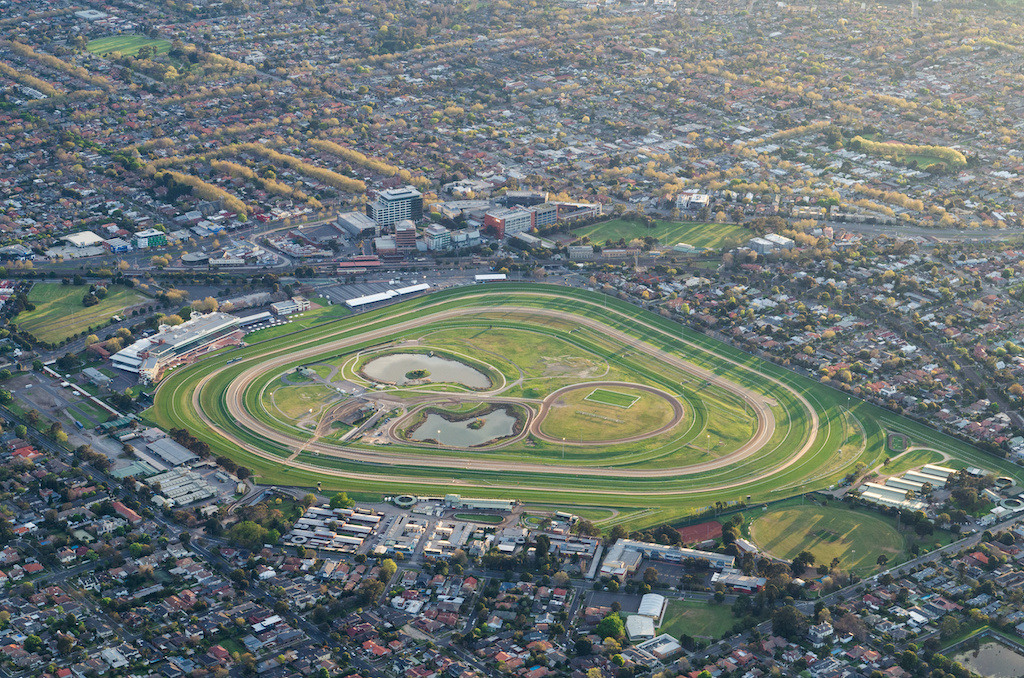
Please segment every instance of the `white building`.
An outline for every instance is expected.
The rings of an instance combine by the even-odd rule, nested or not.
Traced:
[[[286,316],[309,310],[310,306],[310,302],[302,296],[297,296],[290,299],[271,304],[271,308],[273,313],[278,316]]]
[[[450,231],[443,226],[436,224],[432,224],[425,229],[424,234],[428,250],[435,251],[444,251],[450,249],[452,241]]]
[[[625,626],[627,636],[631,642],[635,643],[639,641],[649,640],[655,637],[655,625],[653,620],[649,617],[636,614],[627,617]]]
[[[403,188],[391,189],[380,192],[374,202],[367,204],[367,215],[372,219],[382,228],[389,228],[399,221],[407,219],[416,222],[423,218],[423,202],[422,195],[415,187],[407,186]]]
[[[104,238],[90,231],[81,232],[65,236],[62,239],[72,246],[78,248],[83,248],[101,245],[105,242]]]

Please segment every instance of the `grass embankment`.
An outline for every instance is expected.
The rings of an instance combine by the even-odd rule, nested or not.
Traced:
[[[608,221],[590,225],[574,231],[573,235],[580,237],[588,236],[593,244],[603,245],[608,241],[616,242],[623,238],[627,243],[634,238],[655,237],[661,245],[673,246],[680,243],[684,243],[700,248],[719,249],[738,245],[753,235],[750,231],[736,224],[727,224],[696,222],[682,222],[663,220],[655,220],[654,228],[648,228],[645,224],[621,219],[613,219]]]
[[[28,299],[36,308],[31,311],[24,311],[15,318],[15,322],[20,330],[31,335],[40,342],[56,344],[81,332],[99,328],[108,324],[112,316],[121,315],[127,310],[146,301],[147,297],[123,286],[115,285],[108,287],[107,296],[94,306],[86,307],[82,304],[83,297],[90,291],[88,286],[65,285],[58,283],[36,283],[29,292]]]

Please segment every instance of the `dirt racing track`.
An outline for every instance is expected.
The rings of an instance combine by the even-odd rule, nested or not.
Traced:
[[[245,406],[247,390],[262,376],[326,354],[338,354],[368,341],[389,339],[420,327],[476,314],[495,312],[495,305],[471,305],[450,309],[396,313],[388,326],[336,339],[325,338],[304,343],[298,334],[292,346],[242,361],[245,368],[223,390],[222,401],[231,419],[249,433],[292,451],[288,459],[262,448],[214,421],[201,407],[201,394],[228,366],[224,364],[208,371],[191,394],[191,407],[209,430],[234,445],[266,460],[326,476],[412,485],[445,483],[471,487],[485,486],[470,479],[452,479],[453,470],[542,474],[551,478],[553,484],[516,485],[524,490],[630,495],[684,494],[688,491],[651,489],[638,491],[567,487],[558,477],[642,478],[653,479],[695,475],[726,468],[765,453],[778,425],[772,410],[773,399],[639,339],[589,315],[574,315],[573,321],[613,338],[629,348],[736,396],[746,403],[757,422],[751,438],[730,453],[712,460],[670,468],[650,468],[622,465],[612,466],[511,461],[454,450],[427,454],[325,441],[279,430],[250,413]],[[564,394],[579,388],[628,386],[666,400],[672,405],[672,421],[652,432],[615,440],[620,443],[652,437],[679,424],[686,410],[680,400],[662,389],[630,383],[595,380],[561,388],[540,399],[504,397],[494,392],[460,393],[461,401],[509,402],[523,405],[532,416],[516,439],[530,437],[553,443],[565,441],[545,434],[539,429],[553,403]],[[818,414],[804,396],[773,376],[756,374],[774,390],[787,389],[806,411],[812,433],[819,429]],[[799,462],[814,445],[815,435],[809,435],[792,453],[769,470],[777,474]],[[299,459],[299,452],[365,465],[365,470],[331,468]],[[564,311],[512,304],[500,306],[502,312],[565,318]],[[450,393],[424,394],[417,407],[452,398]],[[740,486],[750,480],[739,480],[693,490],[699,492]],[[720,360],[755,374],[750,368],[721,356]],[[664,331],[641,320],[631,319],[655,333]],[[584,441],[582,446],[600,446],[612,441]],[[552,294],[539,285],[537,295]],[[460,299],[473,299],[472,291]],[[402,467],[389,472],[387,467]]]

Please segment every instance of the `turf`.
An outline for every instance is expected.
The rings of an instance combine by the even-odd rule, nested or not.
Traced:
[[[806,549],[815,556],[815,565],[828,564],[835,558],[839,558],[839,568],[862,576],[877,570],[877,558],[884,553],[891,562],[897,560],[904,552],[906,545],[904,538],[889,521],[879,516],[842,507],[824,506],[811,503],[768,511],[757,516],[750,525],[750,534],[755,544],[774,556],[791,559]]]
[[[694,600],[669,599],[661,627],[657,630],[659,634],[668,634],[677,639],[686,633],[692,637],[713,638],[720,638],[730,633],[735,622],[730,606],[716,605]]]
[[[85,47],[91,53],[103,56],[113,52],[119,52],[124,55],[136,56],[141,47],[148,46],[154,49],[158,55],[167,53],[171,49],[171,44],[168,40],[152,39],[142,36],[126,36],[122,35],[100,38],[90,41]]]
[[[497,524],[503,522],[505,518],[501,515],[487,514],[459,513],[454,515],[455,520],[488,524]]]
[[[123,314],[126,310],[147,300],[144,296],[123,286],[114,285],[109,287],[107,297],[94,306],[84,308],[82,300],[89,290],[88,286],[63,285],[58,283],[37,283],[31,289],[28,296],[30,302],[36,306],[34,310],[21,312],[14,321],[20,329],[44,343],[58,343],[79,333],[101,328],[109,323],[112,316]]]
[[[559,397],[542,424],[541,431],[547,435],[572,441],[615,440],[656,430],[672,421],[672,408],[664,399],[651,394],[638,391],[611,394],[621,397],[619,401],[633,403],[634,407],[627,409],[620,405],[595,402],[588,390],[587,388],[570,391]]]
[[[879,472],[885,475],[899,475],[908,471],[917,469],[927,464],[943,464],[943,456],[934,450],[919,449],[903,453],[893,458],[888,465],[883,466]]]
[[[601,389],[596,389],[586,396],[585,400],[621,408],[628,409],[634,405],[640,398],[639,396],[633,396],[618,392]]]
[[[273,406],[282,415],[289,420],[300,420],[310,417],[318,418],[326,406],[340,398],[339,394],[332,389],[321,384],[311,384],[300,386],[281,386],[273,390],[270,394]]]
[[[719,502],[778,499],[830,486],[861,462],[873,469],[885,455],[885,430],[904,432],[914,445],[937,449],[968,465],[979,466],[1024,483],[1023,469],[918,423],[848,396],[622,301],[581,290],[538,284],[511,283],[499,286],[450,289],[364,313],[220,355],[209,356],[193,366],[174,371],[157,390],[155,406],[145,414],[158,425],[189,428],[218,454],[225,454],[253,470],[262,482],[305,487],[322,481],[325,489],[378,495],[406,491],[416,494],[446,494],[456,482],[465,496],[495,496],[548,504],[629,509],[604,523],[634,529],[694,515]],[[467,308],[494,307],[490,315],[474,310],[466,321],[445,321],[446,329],[471,340],[506,317],[505,328],[550,333],[616,368],[633,372],[636,381],[668,387],[664,366],[644,361],[608,344],[608,337],[599,332],[566,330],[575,316],[600,318],[604,324],[703,367],[775,399],[776,433],[762,450],[744,461],[701,473],[668,473],[652,478],[625,478],[611,469],[603,476],[529,472],[512,467],[505,470],[433,468],[399,464],[386,467],[301,452],[296,461],[329,471],[343,472],[344,477],[282,464],[279,459],[295,451],[263,439],[237,425],[226,409],[222,393],[238,374],[272,355],[341,338],[357,338],[372,330],[391,330],[396,323],[446,310],[463,314]],[[601,449],[588,452],[578,463],[646,465],[650,468],[669,468],[702,453],[705,432],[724,436],[740,429],[719,410],[728,404],[737,422],[744,409],[728,396],[700,383],[674,383],[684,391],[694,429],[675,448]],[[561,446],[540,444],[513,451],[487,451],[496,459],[546,459]],[[214,433],[193,407],[193,393],[212,424],[273,456],[263,459]],[[554,312],[541,323],[508,316],[511,304]],[[244,406],[257,417],[261,377],[244,392]],[[564,375],[525,382],[542,393],[570,377]],[[800,393],[821,416],[816,430],[796,394]],[[782,468],[801,445],[809,445],[803,458]],[[355,352],[379,342],[368,341],[347,347]],[[697,440],[697,450],[685,451],[688,442]],[[558,329],[547,321],[560,317]],[[386,478],[366,475],[385,471]],[[226,366],[228,358],[241,361]],[[486,360],[493,365],[500,355]]]
[[[588,236],[592,243],[602,245],[607,241],[617,241],[623,238],[627,243],[634,238],[655,237],[660,244],[671,246],[681,243],[686,243],[695,247],[717,249],[728,246],[734,246],[751,237],[751,232],[738,225],[726,224],[656,220],[654,228],[647,228],[644,224],[618,219],[613,219],[608,221],[584,227],[573,232],[576,237]]]
[[[319,324],[338,319],[349,315],[349,311],[345,306],[333,305],[313,309],[291,316],[285,324],[270,327],[248,334],[245,341],[252,343],[282,336],[310,328]]]

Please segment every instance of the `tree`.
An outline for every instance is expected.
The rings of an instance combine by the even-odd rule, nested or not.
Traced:
[[[228,536],[229,540],[238,545],[251,550],[254,550],[265,544],[270,531],[257,523],[248,521],[241,521],[232,526],[228,532]]]
[[[648,567],[645,571],[643,577],[643,581],[650,586],[654,586],[657,582],[658,578],[658,572],[656,568],[652,567]]]
[[[397,571],[397,566],[394,560],[389,558],[381,561],[379,566],[380,568],[379,578],[381,582],[388,583]]]
[[[625,528],[621,525],[615,525],[612,529],[609,535],[609,539],[612,544],[620,539],[625,538],[628,534]]]
[[[62,633],[57,635],[57,650],[60,655],[65,656],[71,653],[74,646],[74,637]]]
[[[591,654],[593,650],[593,644],[588,638],[578,638],[575,643],[575,651],[578,656],[586,656]],[[599,675],[598,678],[600,678],[600,669],[597,669]],[[588,672],[588,678],[589,678],[589,670]]]
[[[614,612],[608,615],[599,622],[595,631],[600,638],[612,638],[617,639],[623,636],[625,631],[622,618],[618,613]]]
[[[961,626],[958,620],[952,615],[946,615],[940,623],[940,631],[942,639],[947,639],[956,635],[960,632]]]
[[[308,493],[304,496],[302,501],[304,508],[308,509],[316,503],[316,497],[312,493]]]
[[[776,610],[772,616],[772,622],[773,630],[775,634],[786,638],[794,642],[802,637],[807,627],[807,618],[796,608],[792,605],[784,605]]]
[[[346,492],[340,492],[332,497],[329,504],[331,508],[350,508],[355,505],[355,502],[348,497]]]
[[[43,640],[37,635],[32,634],[28,636],[23,642],[23,647],[25,651],[32,653],[39,652],[43,647]]]

